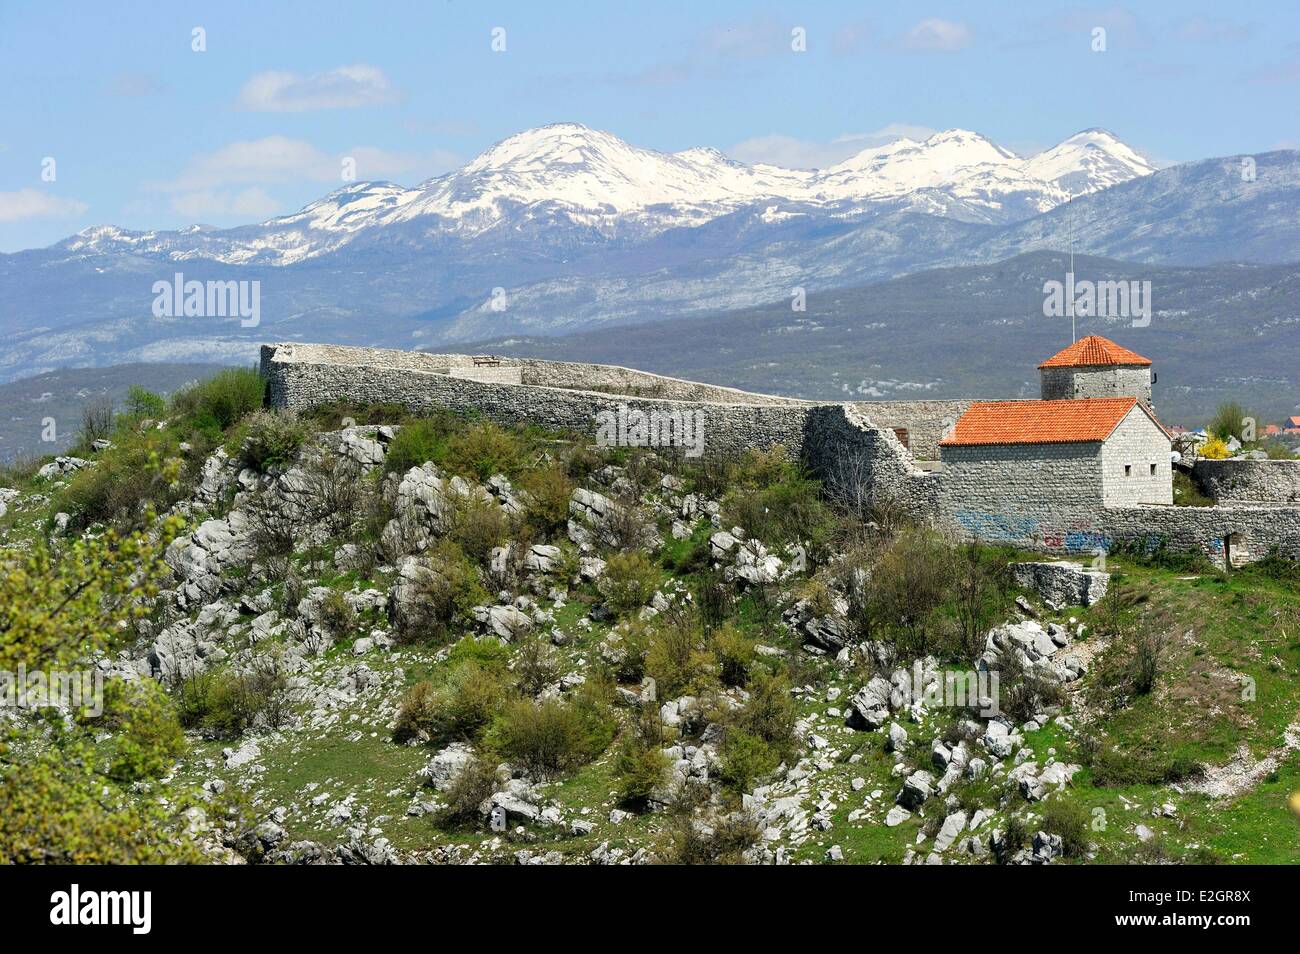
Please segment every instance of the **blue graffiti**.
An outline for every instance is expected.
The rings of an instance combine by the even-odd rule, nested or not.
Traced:
[[[1066,534],[1063,545],[1068,552],[1109,552],[1111,547],[1111,538],[1106,534],[1089,530],[1076,530]]]
[[[1030,517],[1010,517],[1006,515],[965,510],[956,512],[955,518],[963,527],[980,539],[990,542],[1012,542],[1021,541],[1031,538],[1037,530],[1038,522]]]

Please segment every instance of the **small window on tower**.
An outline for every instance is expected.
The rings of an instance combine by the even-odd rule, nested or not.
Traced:
[[[1124,473],[1126,477],[1131,476],[1132,474],[1132,465],[1124,465]]]
[[[1152,463],[1149,465],[1150,469],[1150,475],[1154,477],[1157,473],[1157,463]]]

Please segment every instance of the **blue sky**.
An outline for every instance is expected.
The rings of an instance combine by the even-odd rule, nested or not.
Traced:
[[[201,221],[226,227],[293,210],[340,185],[340,157],[356,158],[358,178],[412,183],[455,167],[510,133],[549,122],[578,121],[662,151],[712,145],[740,159],[806,166],[827,164],[894,136],[961,126],[1025,153],[1048,146],[1085,127],[1104,126],[1161,163],[1300,146],[1300,3],[1152,2],[1125,6],[1035,3],[582,3],[346,2],[31,2],[4,0],[0,7],[0,251],[43,246],[91,224],[170,229]],[[1095,27],[1105,28],[1106,51],[1093,51]],[[492,30],[504,28],[505,51],[492,50]],[[192,50],[195,27],[204,29],[206,51]],[[806,36],[806,51],[791,49],[796,27]]]

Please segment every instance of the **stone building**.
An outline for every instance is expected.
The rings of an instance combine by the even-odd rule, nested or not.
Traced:
[[[1009,522],[1009,529],[1034,527],[1027,533],[997,532],[997,536],[1028,537],[1040,528],[1091,526],[1096,514],[1104,508],[1172,504],[1170,438],[1149,409],[1132,396],[1066,400],[975,402],[940,443],[943,497],[954,520],[977,535],[985,535],[990,519]]]
[[[1119,543],[1202,552],[1217,562],[1234,564],[1276,552],[1300,558],[1300,461],[1232,461],[1214,483],[1216,507],[1173,506],[1170,440],[1152,410],[1150,360],[1093,335],[1043,362],[1043,400],[994,402],[953,401],[821,402],[752,393],[612,366],[518,358],[408,352],[301,343],[262,346],[262,362],[271,407],[302,410],[341,398],[378,403],[398,403],[421,413],[439,409],[469,413],[504,424],[523,422],[600,439],[599,422],[612,414],[690,420],[706,456],[731,457],[779,445],[830,486],[850,481],[873,502],[897,504],[915,516],[965,536],[1055,553],[1094,553]],[[636,445],[683,453],[683,448],[651,440]]]
[[[1098,335],[1091,335],[1083,338],[1044,361],[1038,367],[1040,374],[1040,396],[1045,402],[1050,400],[1134,396],[1148,408],[1152,408],[1152,361]]]

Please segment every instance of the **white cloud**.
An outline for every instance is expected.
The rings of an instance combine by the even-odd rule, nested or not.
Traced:
[[[243,218],[265,219],[275,214],[281,207],[275,199],[258,186],[236,191],[207,190],[175,194],[171,200],[171,207],[174,212],[193,221],[226,216],[239,216]]]
[[[359,145],[337,155],[331,155],[302,140],[274,135],[260,139],[233,142],[213,152],[193,156],[175,180],[152,184],[152,188],[167,192],[195,192],[224,186],[309,181],[324,182],[341,181],[342,159],[351,156],[356,162],[356,177],[365,181],[410,173],[430,176],[463,164],[461,156],[446,150],[435,150],[426,154],[397,153],[371,146]]]
[[[829,142],[809,140],[778,134],[749,138],[727,150],[728,155],[747,163],[765,163],[786,168],[807,169],[823,169],[841,162],[863,150],[902,138],[922,140],[934,134],[936,130],[923,126],[899,123],[891,123],[874,132],[852,133],[839,136]]]
[[[968,26],[964,23],[936,18],[929,18],[918,23],[903,36],[903,47],[914,50],[948,52],[954,52],[970,46],[973,41],[973,36]]]
[[[270,71],[257,74],[248,80],[239,95],[239,106],[252,111],[287,112],[364,107],[391,103],[397,94],[380,68],[364,64],[353,64],[306,76],[290,72]]]
[[[83,213],[90,207],[85,203],[71,199],[59,197],[34,188],[27,188],[14,192],[0,192],[0,222],[12,222],[40,218],[71,218]]]
[[[213,152],[193,156],[175,179],[148,184],[151,190],[170,194],[170,204],[174,212],[192,220],[228,216],[262,219],[284,208],[262,187],[288,183],[315,182],[344,186],[342,159],[349,157],[355,161],[354,175],[358,181],[433,176],[463,165],[463,158],[444,149],[422,154],[393,152],[372,146],[359,145],[334,156],[305,141],[274,134],[261,139],[233,142]]]

